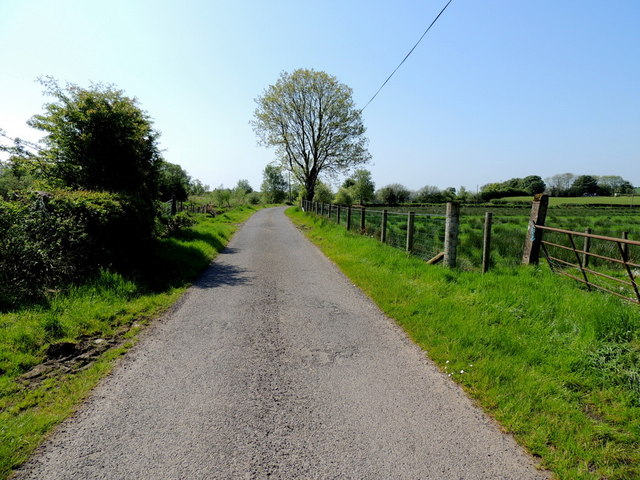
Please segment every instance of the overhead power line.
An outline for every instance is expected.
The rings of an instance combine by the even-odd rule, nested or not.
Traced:
[[[449,0],[422,35],[400,63],[387,78],[376,92],[367,103],[361,110],[362,111],[373,101],[382,89],[407,59],[415,49],[429,31],[441,16],[452,1],[453,0]]]

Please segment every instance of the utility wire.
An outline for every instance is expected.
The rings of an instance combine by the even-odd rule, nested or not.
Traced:
[[[453,0],[449,0],[432,22],[419,39],[416,43],[411,49],[400,63],[387,78],[377,91],[360,111],[362,112],[376,97],[382,89],[396,72],[408,58],[432,27],[444,12],[449,5]]]
[[[9,140],[13,141],[16,146],[20,146],[20,145],[28,147],[38,151],[42,153],[43,149],[33,142],[21,139],[17,137],[14,138],[7,135],[4,131],[0,129],[0,137],[3,137]],[[0,151],[4,150],[0,144]]]

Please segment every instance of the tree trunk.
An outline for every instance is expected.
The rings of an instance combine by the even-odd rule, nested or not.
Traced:
[[[306,189],[306,200],[311,201],[313,201],[313,199],[315,192],[315,184],[314,186],[309,188],[308,186]]]
[[[313,199],[315,192],[315,186],[316,182],[309,179],[305,182],[306,198],[305,196],[306,200],[311,201],[313,201]]]

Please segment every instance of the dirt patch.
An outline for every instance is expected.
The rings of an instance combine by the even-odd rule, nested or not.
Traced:
[[[95,362],[103,353],[112,348],[123,344],[128,340],[124,337],[132,328],[139,327],[140,323],[135,323],[122,329],[112,337],[106,338],[87,336],[80,337],[76,342],[60,342],[49,345],[44,353],[46,360],[15,379],[27,388],[36,388],[46,379],[64,374],[72,374],[87,368]]]

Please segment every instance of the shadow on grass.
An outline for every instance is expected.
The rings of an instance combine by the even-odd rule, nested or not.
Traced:
[[[185,244],[187,242],[204,242],[211,246],[216,252],[235,253],[234,249],[226,247],[220,237],[214,234],[185,229],[170,237],[154,240],[146,244],[121,246],[121,251],[107,269],[120,274],[127,280],[132,282],[137,286],[139,293],[159,293],[185,286],[194,281],[202,288],[209,288],[219,285],[240,283],[240,271],[228,271],[229,278],[225,280],[221,274],[208,280],[198,278],[212,262],[209,256],[196,246]],[[29,306],[40,306],[46,309],[50,299],[44,294],[17,299],[0,298],[0,313],[12,311]],[[94,266],[90,274],[76,282],[69,282],[60,286],[60,290],[66,290],[75,285],[81,285],[99,277],[98,266]]]
[[[220,252],[224,249],[224,245],[218,237],[211,233],[199,232],[192,230],[184,230],[177,233],[172,237],[179,240],[192,241],[203,241],[212,246],[216,249],[216,251]]]
[[[152,292],[161,292],[172,288],[184,286],[195,280],[199,285],[201,279],[196,280],[211,263],[211,259],[197,247],[183,244],[171,239],[166,239],[157,244],[139,260],[140,262],[136,267],[137,272],[136,276],[139,282]],[[226,248],[219,239],[212,235],[195,233],[191,238],[203,240],[212,245],[217,252],[234,253],[234,249]],[[228,272],[235,278],[239,272]],[[217,284],[221,284],[221,280],[217,280]]]

